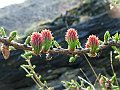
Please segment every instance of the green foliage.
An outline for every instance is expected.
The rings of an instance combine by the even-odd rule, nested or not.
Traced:
[[[30,36],[28,36],[25,41],[24,44],[27,45],[30,43],[30,38],[31,40]]]
[[[9,51],[16,50],[13,46],[9,46]]]
[[[60,48],[60,45],[59,44],[55,39],[54,42],[55,47]]]
[[[71,63],[76,61],[77,55],[70,57],[69,62]]]
[[[112,0],[112,3],[115,4],[120,4],[120,0]]]
[[[115,54],[117,54],[115,57],[115,58],[120,60],[120,48],[115,47],[117,46],[112,46],[113,49]]]
[[[33,76],[34,75],[30,73],[25,75],[27,76],[25,77],[29,77],[29,78]]]
[[[111,79],[111,82],[114,84],[116,81],[116,77],[117,79],[116,74],[114,74]]]
[[[0,28],[0,32],[2,36],[2,37],[6,37],[6,32],[4,28],[2,27]]]
[[[115,86],[117,85],[116,82],[117,78],[115,72],[114,74],[111,79],[110,79],[105,76],[101,75],[101,77],[99,81],[100,85],[102,86],[102,90],[106,90],[106,88],[112,88],[109,90],[119,90],[120,89],[119,86]]]
[[[24,59],[31,59],[33,54],[31,51],[25,51],[25,53],[21,55]]]
[[[107,43],[110,38],[110,34],[109,31],[106,31],[104,35],[104,42]]]
[[[91,87],[89,86],[88,85],[87,90],[91,90]]]
[[[62,81],[62,82],[66,89],[67,89],[74,90],[72,89],[78,90],[79,87],[80,89],[81,85],[76,81],[74,81],[73,78],[70,82],[68,81]]]
[[[80,41],[78,41],[77,48],[81,48],[81,45]]]
[[[118,42],[120,39],[120,34],[119,36],[118,32],[113,36],[112,37],[115,42]]]
[[[17,31],[12,31],[11,33],[10,31],[9,40],[10,41],[11,41],[15,39],[17,34]]]
[[[53,42],[52,40],[44,40],[44,42],[42,46],[42,50],[43,52],[47,52],[52,46]]]

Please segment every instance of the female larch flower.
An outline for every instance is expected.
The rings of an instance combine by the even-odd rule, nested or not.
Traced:
[[[70,28],[69,30],[68,28],[66,35],[65,36],[65,40],[66,40],[68,44],[68,48],[70,52],[73,52],[76,48],[76,47],[78,44],[79,43],[78,34],[76,30],[72,28]]]
[[[85,46],[85,48],[90,48],[90,52],[91,56],[95,57],[96,55],[96,53],[99,47],[100,42],[99,41],[98,37],[97,37],[94,35],[90,35]]]
[[[46,53],[50,48],[52,46],[53,40],[54,39],[52,35],[50,30],[46,29],[45,29],[41,31],[41,34],[43,39],[43,43],[42,52]]]
[[[38,55],[40,54],[42,47],[43,40],[42,35],[38,32],[33,32],[31,36],[31,45],[35,54]]]

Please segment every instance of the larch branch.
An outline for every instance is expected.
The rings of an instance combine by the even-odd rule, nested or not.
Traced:
[[[81,49],[77,49],[73,52],[71,54],[71,51],[70,53],[68,49],[60,48],[52,48],[54,49],[50,49],[48,52],[48,53],[53,54],[58,54],[56,53],[61,54],[65,54],[65,55],[69,54],[67,55],[74,54],[72,55],[78,54],[79,55],[89,53],[90,49],[86,48]],[[8,38],[6,38],[0,37],[0,42],[7,44],[7,45],[12,46],[17,49],[28,50],[28,51],[32,51],[32,47],[30,46],[25,45],[14,41],[9,42]],[[103,43],[105,44],[100,45],[100,50],[104,49],[111,46],[115,46],[120,47],[120,42],[110,41],[107,43]]]

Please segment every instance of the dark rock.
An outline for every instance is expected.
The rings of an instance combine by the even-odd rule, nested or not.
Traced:
[[[81,6],[77,8],[73,9],[73,11],[68,11],[66,16],[62,16],[56,19],[51,23],[42,24],[42,25],[39,24],[33,28],[40,31],[43,28],[49,28],[53,32],[55,39],[59,42],[62,47],[67,48],[67,45],[64,39],[65,33],[67,30],[66,23],[64,22],[67,22],[69,27],[77,29],[77,30],[79,34],[80,43],[81,41],[83,48],[88,36],[91,34],[96,34],[103,41],[103,37],[106,30],[109,30],[112,35],[117,31],[119,32],[120,30],[120,20],[116,18],[111,17],[108,12],[104,7],[108,6],[108,4],[103,2],[102,0],[91,0],[94,1],[87,4],[84,4]],[[56,90],[62,90],[63,86],[62,86],[60,81],[63,80],[68,80],[73,79],[78,80],[77,76],[81,76],[81,77],[85,78],[84,74],[80,71],[80,67],[81,68],[91,81],[93,84],[96,79],[95,76],[92,71],[86,60],[84,56],[79,57],[74,63],[69,63],[69,56],[63,55],[54,55],[52,60],[50,61],[46,61],[45,59],[45,55],[42,55],[42,57],[37,56],[39,57],[34,56],[31,61],[31,62],[37,66],[36,71],[43,76],[42,80],[46,80],[48,83],[48,85],[52,85],[55,86]],[[24,88],[22,89],[32,86],[34,82],[32,80],[25,77],[25,73],[19,66],[25,62],[20,56],[21,52],[22,54],[23,52],[19,50],[15,51],[13,51],[9,60],[3,61],[3,59],[2,55],[0,55],[1,59],[0,67],[0,76],[1,74],[0,81],[6,84],[5,85],[7,88],[7,84],[10,88],[17,90],[16,89]],[[96,58],[91,58],[87,57],[95,70],[97,74],[102,73],[100,74],[112,76],[112,72],[110,64],[109,55],[110,48],[107,48],[107,50],[103,50],[100,54],[101,55]],[[114,59],[113,63],[115,71],[117,75],[119,79],[120,70],[117,68],[120,66],[118,61]],[[81,14],[90,16],[90,19],[87,20],[83,22],[84,21],[76,20],[81,15]],[[72,15],[72,17],[74,16],[76,18],[71,18]],[[25,90],[29,90],[31,89],[27,89]],[[75,14],[76,11],[76,16]]]

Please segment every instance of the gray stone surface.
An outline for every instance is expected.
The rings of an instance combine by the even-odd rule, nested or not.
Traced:
[[[20,34],[24,34],[25,30],[30,27],[32,27],[30,26],[39,22],[43,22],[53,20],[53,19],[61,14],[63,14],[68,10],[74,7],[79,4],[80,4],[80,0],[26,0],[24,3],[8,6],[4,8],[0,9],[0,26],[4,26],[6,29],[10,31],[15,30],[19,31]]]

